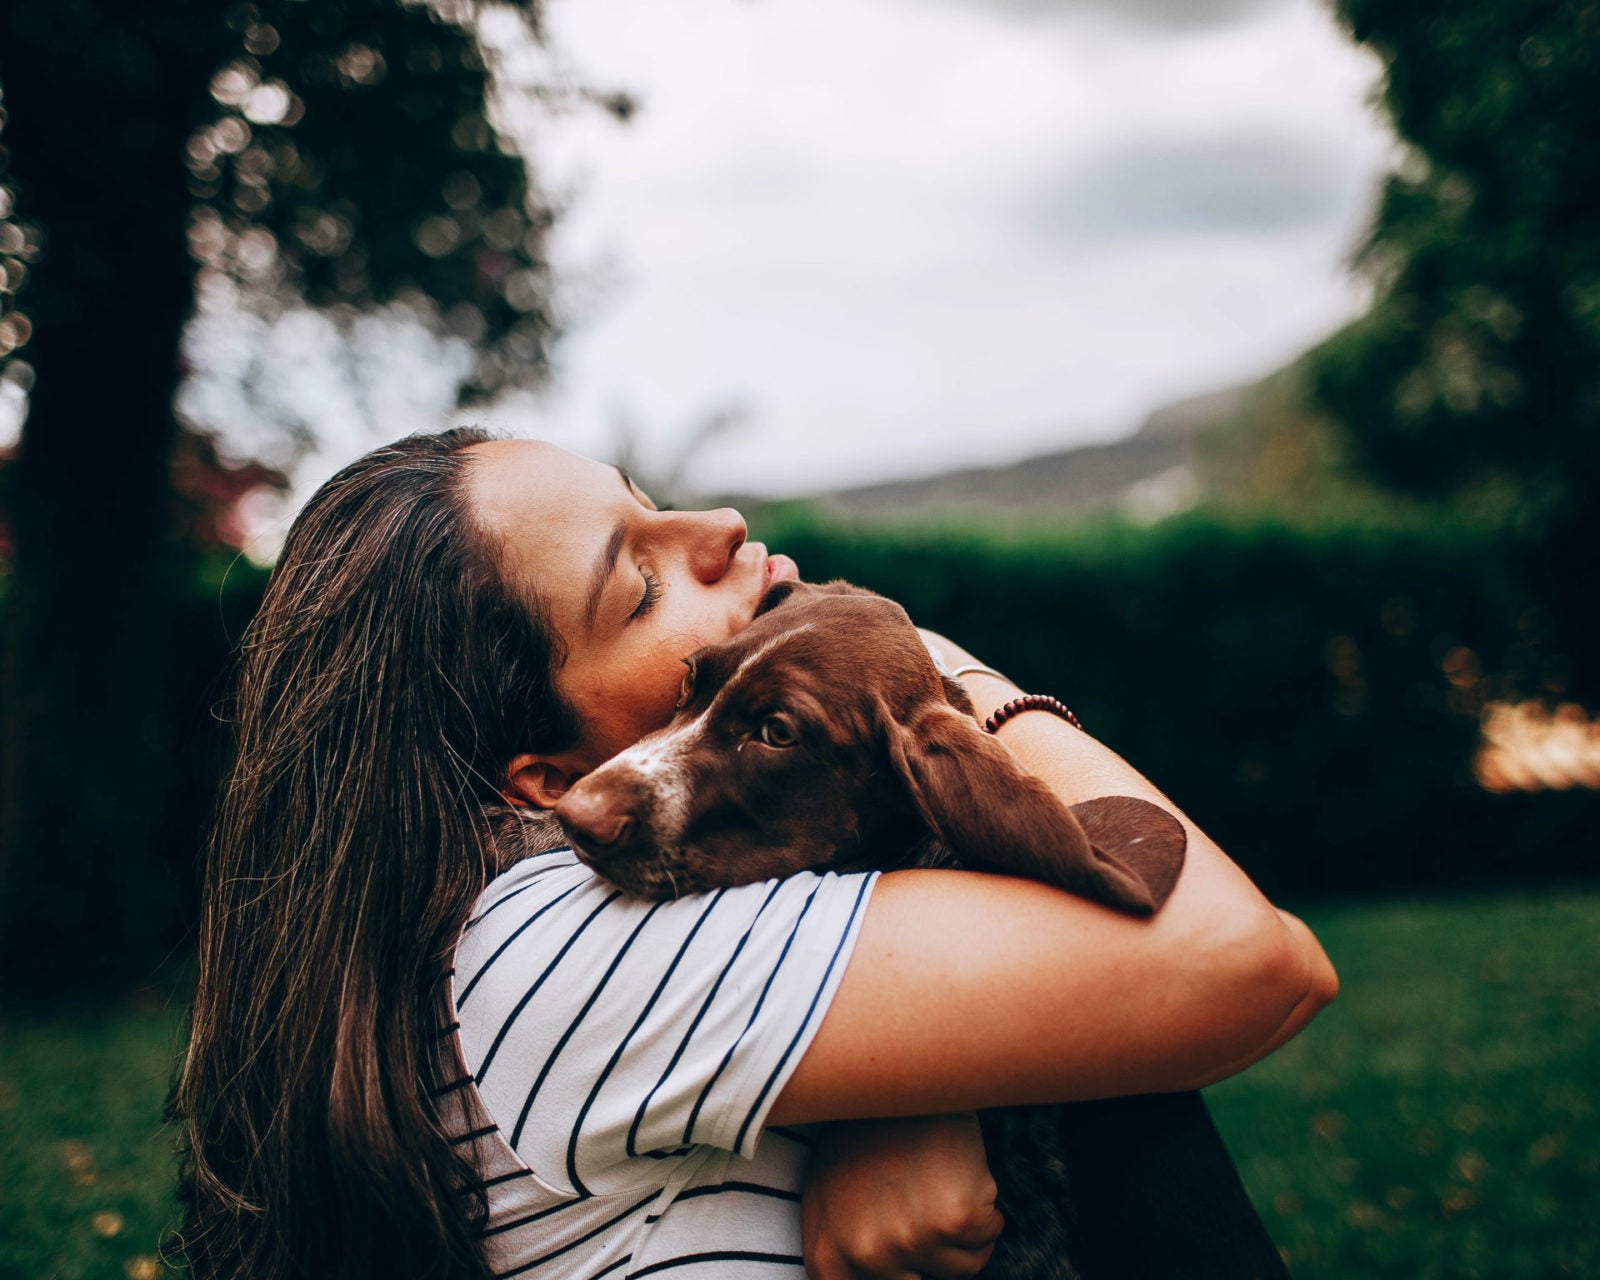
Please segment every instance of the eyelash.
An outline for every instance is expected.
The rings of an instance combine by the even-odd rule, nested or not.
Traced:
[[[662,589],[659,576],[647,570],[641,570],[645,585],[644,592],[638,604],[631,614],[629,619],[638,619],[649,613],[661,597]]]

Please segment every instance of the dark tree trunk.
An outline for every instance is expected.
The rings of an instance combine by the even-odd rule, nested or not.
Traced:
[[[187,205],[181,149],[210,72],[201,27],[221,23],[190,5],[149,6],[160,17],[138,17],[142,5],[9,2],[0,6],[0,76],[19,219],[43,226],[48,238],[20,304],[34,322],[34,339],[23,352],[37,376],[13,474],[15,562],[6,607],[3,737],[0,741],[0,947],[12,973],[32,974],[31,993],[44,996],[135,981],[153,960],[165,896],[151,848],[166,784],[166,604],[174,581],[166,527],[168,458],[175,431],[172,407],[180,332],[193,290],[183,234]]]

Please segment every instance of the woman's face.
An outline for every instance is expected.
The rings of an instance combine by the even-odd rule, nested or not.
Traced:
[[[797,575],[793,562],[746,540],[746,525],[738,511],[662,512],[620,471],[541,441],[491,441],[471,447],[470,494],[481,519],[501,541],[512,581],[542,601],[569,654],[556,683],[584,723],[584,739],[575,750],[542,761],[553,768],[552,793],[670,720],[685,672],[684,659],[699,648],[726,640],[750,623],[759,598],[772,581]]]

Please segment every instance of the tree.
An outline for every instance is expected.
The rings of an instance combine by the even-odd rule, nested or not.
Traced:
[[[1466,499],[1506,520],[1542,607],[1528,634],[1545,649],[1545,662],[1530,679],[1548,692],[1600,697],[1600,606],[1592,558],[1600,533],[1600,149],[1600,7],[1577,0],[1469,0],[1398,5],[1377,0],[1336,0],[1336,10],[1353,37],[1376,52],[1385,66],[1380,102],[1407,151],[1386,186],[1358,261],[1377,286],[1370,312],[1312,354],[1314,397],[1339,420],[1368,472],[1394,489],[1421,496]]]
[[[58,990],[125,981],[167,944],[172,917],[159,887],[162,852],[152,848],[171,771],[172,732],[165,701],[168,607],[189,585],[192,570],[173,531],[172,464],[180,335],[198,282],[234,290],[242,304],[268,310],[302,300],[346,320],[379,303],[407,305],[421,322],[468,337],[480,354],[465,396],[540,376],[553,327],[544,244],[549,218],[523,163],[490,122],[492,85],[468,0],[430,5],[389,0],[176,0],[132,6],[112,0],[9,0],[0,7],[0,87],[10,168],[0,193],[0,266],[15,298],[0,321],[0,345],[28,358],[31,402],[9,481],[14,563],[5,595],[5,679],[0,764],[0,949]],[[542,38],[538,0],[517,9],[531,37]]]

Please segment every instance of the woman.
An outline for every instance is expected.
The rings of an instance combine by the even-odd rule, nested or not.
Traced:
[[[186,1146],[184,1249],[198,1277],[575,1275],[798,1276],[805,1148],[814,1135],[786,1126],[869,1117],[945,1117],[836,1126],[811,1161],[803,1246],[813,1276],[971,1276],[1000,1228],[974,1127],[958,1113],[985,1106],[1193,1088],[1242,1068],[1297,1032],[1336,990],[1331,966],[1305,927],[1274,909],[1191,823],[1189,860],[1175,894],[1154,921],[1134,922],[1037,884],[951,871],[812,877],[657,906],[621,899],[555,847],[545,815],[571,781],[670,718],[687,655],[742,629],[766,586],[795,567],[747,540],[737,512],[659,512],[623,473],[544,445],[459,430],[380,448],[333,477],[297,517],[244,648],[236,721],[238,757],[225,783],[209,852],[192,1033],[173,1101]],[[1000,738],[1068,802],[1112,792],[1170,801],[1094,740],[1043,714],[1017,716]],[[964,677],[980,710],[1015,695],[1001,678],[978,671]],[[971,656],[942,641],[952,667]]]

